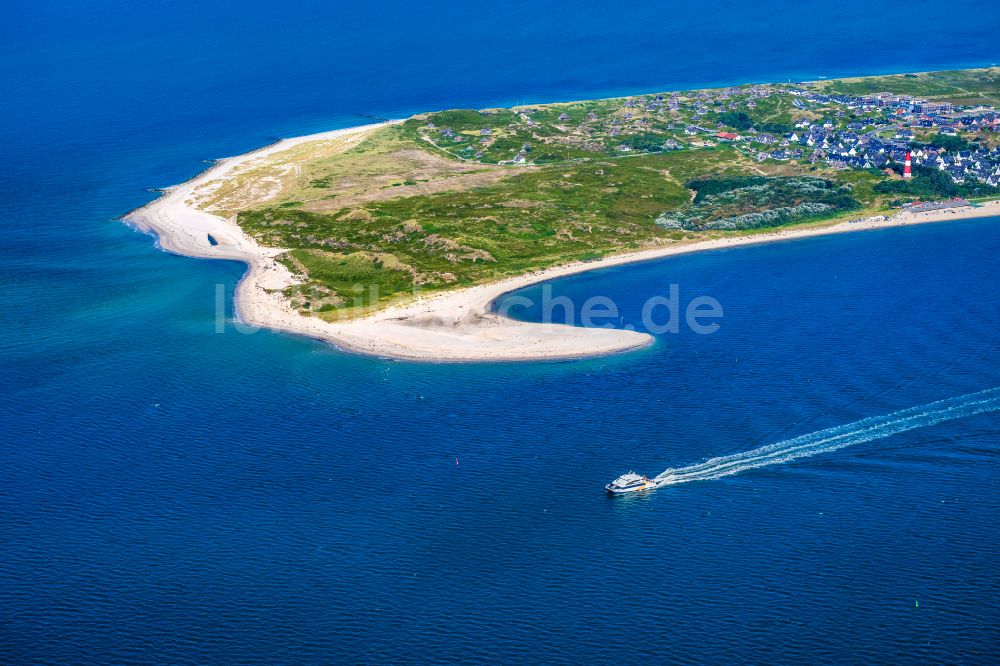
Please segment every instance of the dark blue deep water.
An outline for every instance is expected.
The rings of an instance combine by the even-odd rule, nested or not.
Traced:
[[[1000,412],[981,414],[722,479],[682,484],[641,498],[608,500],[600,486],[630,468],[652,473],[904,408],[999,386],[1000,220],[951,223],[719,251],[586,275],[554,284],[555,293],[582,299],[601,293],[620,303],[622,323],[635,323],[644,300],[678,283],[682,299],[709,294],[725,308],[719,332],[665,334],[650,349],[612,358],[563,363],[450,365],[400,363],[347,355],[313,341],[271,333],[215,332],[215,285],[230,293],[243,267],[166,255],[115,218],[154,196],[144,188],[178,183],[204,168],[203,159],[236,154],[281,137],[366,122],[355,114],[397,117],[427,109],[553,100],[717,84],[983,65],[996,61],[1000,11],[979,1],[702,3],[506,3],[15,2],[0,21],[0,361],[0,663],[315,663],[454,662],[995,663],[1000,659],[1000,561],[998,557]]]

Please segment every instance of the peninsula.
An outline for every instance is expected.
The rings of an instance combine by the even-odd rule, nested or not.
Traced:
[[[650,345],[652,337],[636,331],[520,322],[491,312],[497,297],[528,285],[597,268],[722,247],[971,216],[1000,216],[1000,67],[787,84],[754,85],[521,107],[432,112],[400,120],[289,139],[225,161],[125,217],[133,225],[158,235],[161,248],[184,255],[244,261],[250,267],[236,293],[237,315],[247,323],[319,338],[349,350],[395,358],[452,361],[569,358],[611,353]]]

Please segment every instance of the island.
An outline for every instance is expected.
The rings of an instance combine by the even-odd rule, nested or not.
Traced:
[[[793,83],[761,84],[505,108],[448,110],[284,140],[245,155],[218,161],[211,169],[124,217],[136,227],[157,234],[161,248],[188,256],[244,261],[249,267],[236,292],[236,314],[245,323],[319,338],[347,350],[393,358],[445,361],[560,359],[613,353],[650,345],[652,336],[631,330],[516,321],[493,310],[497,297],[532,284],[593,269],[715,248],[964,217],[1000,215],[1000,67]]]

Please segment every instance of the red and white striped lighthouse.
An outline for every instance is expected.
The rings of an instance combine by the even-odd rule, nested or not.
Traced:
[[[908,179],[912,178],[911,153],[912,152],[908,150],[905,157],[903,177],[904,179]]]

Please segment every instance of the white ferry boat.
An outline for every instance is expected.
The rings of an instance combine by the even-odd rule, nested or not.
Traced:
[[[647,477],[633,472],[624,474],[605,486],[609,494],[616,495],[655,489],[657,487],[656,483]]]

